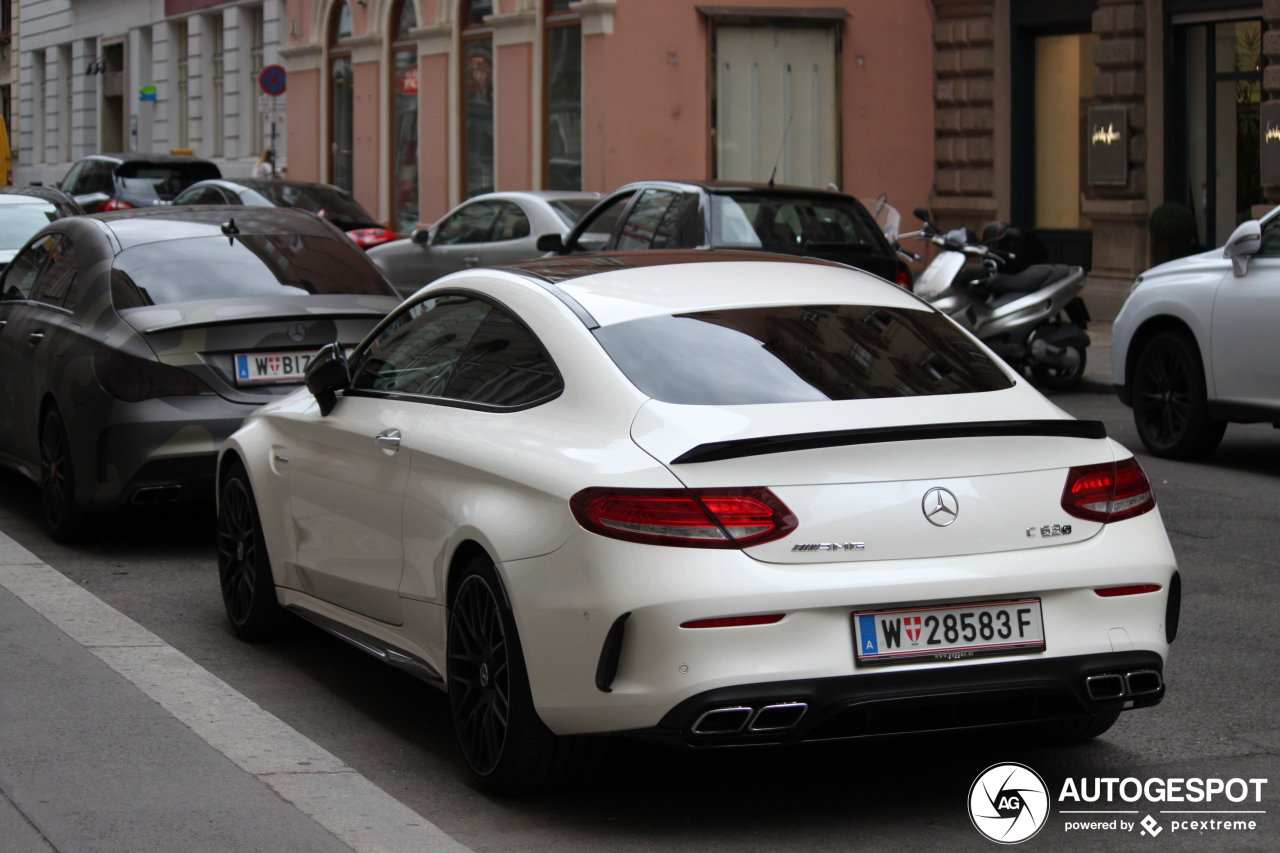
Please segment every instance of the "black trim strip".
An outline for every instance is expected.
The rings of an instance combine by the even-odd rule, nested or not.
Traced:
[[[626,612],[618,617],[609,629],[602,647],[595,677],[595,683],[598,689],[607,693],[612,692],[611,686],[617,674],[624,636],[625,628],[625,623],[632,613]]]
[[[588,330],[594,330],[600,327],[598,321],[576,300],[556,285],[553,281],[528,270],[520,269],[506,270],[517,274],[538,285],[553,295],[574,313],[584,324]]]
[[[1047,436],[1103,439],[1107,437],[1105,424],[1100,421],[1086,421],[1071,419],[1000,421],[917,425],[808,433],[735,440],[698,445],[674,459],[671,464],[690,464],[801,450],[887,442],[977,437],[1029,436]]]

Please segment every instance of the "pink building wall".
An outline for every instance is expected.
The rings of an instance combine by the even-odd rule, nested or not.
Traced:
[[[583,190],[606,192],[628,181],[649,178],[697,179],[714,177],[710,86],[712,81],[710,24],[697,10],[698,0],[618,0],[611,33],[583,37]],[[862,198],[885,192],[900,211],[928,204],[933,180],[934,136],[932,6],[926,1],[831,0],[823,6],[843,8],[852,16],[843,23],[841,57],[841,120],[842,189]],[[452,46],[451,53],[430,53],[419,58],[419,178],[422,222],[432,222],[458,202],[456,94],[449,92],[459,79],[456,26],[433,39]],[[541,186],[544,166],[535,155],[540,65],[534,43],[498,44],[494,72],[497,187],[504,191]],[[289,47],[310,54],[284,60],[310,67],[291,72],[289,98],[290,177],[325,181],[323,147],[329,143],[321,89],[327,82],[326,31],[311,25],[316,8],[332,9],[332,0],[287,0],[286,25],[297,20],[297,36],[289,36]],[[378,61],[356,63],[355,194],[380,219],[389,220],[389,200],[383,197],[386,163],[387,38],[390,0],[372,0],[365,6],[351,2],[355,36],[382,36]],[[436,0],[417,0],[419,28],[436,26]],[[760,7],[814,8],[813,0],[762,0]],[[505,0],[502,12],[516,12],[516,0]]]

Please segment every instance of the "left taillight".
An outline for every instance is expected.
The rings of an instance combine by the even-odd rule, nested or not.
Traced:
[[[626,489],[588,488],[573,496],[570,505],[575,517],[584,528],[601,535],[626,541],[680,547],[727,549],[749,547],[782,538],[797,527],[796,516],[767,487],[714,489]]]
[[[1069,470],[1061,504],[1067,513],[1077,518],[1108,523],[1134,517],[1146,513],[1155,507],[1155,498],[1149,481],[1137,460],[1131,457],[1118,462],[1073,467]]]
[[[101,349],[94,355],[94,370],[99,382],[105,391],[114,398],[127,402],[136,402],[159,397],[205,395],[211,395],[215,393],[210,387],[193,375],[183,369],[136,357],[115,350]]]
[[[909,268],[902,260],[897,261],[895,276],[895,284],[900,286],[909,291],[913,291],[914,283],[912,274]]]
[[[96,212],[106,212],[120,210],[133,209],[134,206],[126,202],[114,199],[110,199],[99,204],[96,209]]]
[[[371,228],[357,229],[347,232],[348,236],[362,248],[368,248],[397,239],[397,235],[388,229],[380,228]]]

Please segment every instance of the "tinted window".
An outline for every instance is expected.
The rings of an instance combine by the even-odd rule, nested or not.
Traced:
[[[847,305],[734,309],[641,319],[598,329],[594,333],[616,364],[643,393],[663,402],[696,405],[734,405],[836,400],[978,392],[1011,388],[1012,382],[973,342],[942,315],[929,311]]]
[[[596,204],[596,200],[588,199],[558,199],[547,202],[567,226],[572,227]]]
[[[433,243],[437,245],[449,245],[487,242],[493,223],[498,211],[498,205],[490,202],[476,202],[465,206],[444,220],[436,232]]]
[[[627,193],[616,198],[593,216],[577,239],[576,245],[572,247],[574,251],[585,252],[597,251],[603,248],[609,239],[621,215],[632,197],[632,193]]]
[[[688,193],[682,194],[664,190],[651,189],[645,191],[630,212],[619,236],[617,250],[692,248],[702,243],[702,226],[697,194]]]
[[[229,202],[221,191],[213,187],[200,187],[188,190],[175,199],[175,203],[184,205],[207,204],[225,204]]]
[[[487,303],[467,297],[453,295],[424,300],[405,310],[383,329],[370,346],[357,369],[353,388],[430,396],[442,396],[452,376],[453,369],[474,333],[484,320],[490,308]]]
[[[372,216],[348,193],[337,188],[320,185],[299,186],[273,181],[256,181],[245,185],[250,189],[274,205],[302,209],[322,216],[344,230],[356,228],[379,226]],[[245,201],[252,204],[257,201]]]
[[[531,332],[499,308],[492,307],[457,364],[444,396],[451,399],[497,406],[521,406],[548,398],[560,390],[561,382],[549,358]]]
[[[616,248],[620,250],[645,249],[649,248],[662,221],[678,194],[673,191],[657,189],[648,189],[643,192],[630,211],[619,235]]]
[[[23,300],[29,298],[38,275],[48,258],[56,239],[55,235],[49,235],[35,243],[19,254],[10,264],[5,271],[3,287],[3,299],[8,300]]]
[[[762,249],[768,251],[792,254],[812,254],[826,250],[836,250],[875,253],[885,252],[882,235],[868,213],[854,202],[837,198],[736,195],[712,195],[712,244],[717,247]]]
[[[0,249],[7,250],[19,249],[38,231],[59,217],[58,209],[51,204],[0,205]]]
[[[84,166],[85,161],[81,161],[73,165],[59,185],[63,190],[69,194],[74,194],[78,193],[76,186]]]
[[[116,169],[116,175],[130,195],[156,198],[170,202],[186,188],[200,181],[220,178],[220,174],[216,166],[210,163],[152,163],[135,161],[122,164]],[[112,192],[110,187],[103,191]]]
[[[251,296],[321,295],[344,294],[396,296],[396,292],[385,280],[363,252],[334,237],[302,235],[245,235],[230,240],[225,237],[195,237],[146,244],[127,249],[115,258],[112,284],[113,302],[118,309],[186,301]]]
[[[81,194],[102,193],[113,194],[115,190],[111,163],[99,160],[87,160],[77,182],[77,188],[74,192]]]
[[[524,212],[518,205],[508,202],[500,204],[500,210],[494,222],[490,240],[495,241],[511,240],[528,237],[531,231],[530,224]]]
[[[74,247],[70,239],[64,235],[58,235],[49,251],[49,261],[37,279],[31,298],[36,301],[58,306],[63,306],[77,274],[77,265]]]

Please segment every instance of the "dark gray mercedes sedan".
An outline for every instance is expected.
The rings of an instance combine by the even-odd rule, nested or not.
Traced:
[[[93,526],[94,516],[127,504],[160,504],[212,495],[215,459],[222,442],[252,410],[300,385],[310,356],[328,342],[354,346],[400,301],[395,291],[357,246],[332,224],[304,211],[278,208],[213,206],[155,208],[59,219],[36,234],[0,276],[0,461],[39,483],[46,520],[55,539],[82,538]]]

